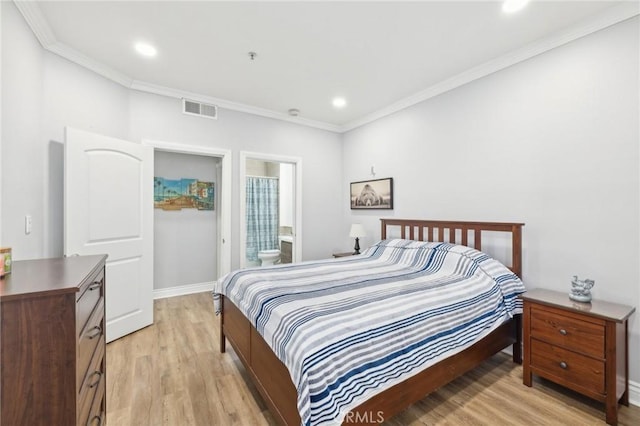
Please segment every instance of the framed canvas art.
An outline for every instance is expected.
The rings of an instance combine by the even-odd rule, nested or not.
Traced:
[[[393,209],[393,178],[385,178],[381,179],[355,182],[350,183],[350,199],[351,209]]]
[[[215,198],[213,182],[203,182],[196,179],[191,179],[185,178],[172,180],[161,177],[154,177],[154,207],[166,210],[180,210],[183,208],[195,208],[199,210],[214,210],[214,202]]]

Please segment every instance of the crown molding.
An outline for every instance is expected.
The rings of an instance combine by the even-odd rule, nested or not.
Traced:
[[[293,117],[288,114],[257,107],[222,99],[187,91],[176,89],[138,80],[134,80],[130,86],[131,89],[154,94],[181,99],[184,98],[192,100],[215,105],[223,109],[237,111],[288,122],[338,133],[342,133],[342,127],[328,123],[299,117]]]
[[[161,86],[142,81],[136,80],[106,65],[87,56],[63,43],[57,41],[37,2],[29,1],[14,0],[15,4],[43,48],[51,52],[88,69],[127,88],[144,92],[178,98],[186,98],[197,101],[214,104],[221,108],[279,120],[305,126],[338,133],[342,132],[341,126],[300,117],[293,117],[288,114],[195,93]]]
[[[46,48],[57,42],[54,34],[44,16],[39,6],[38,2],[32,1],[26,1],[14,0],[14,4],[23,16],[34,34],[42,46]]]
[[[130,89],[133,79],[126,75],[106,65],[87,56],[63,43],[57,42],[45,48],[49,51],[90,70],[98,74],[124,86]]]
[[[224,109],[247,113],[338,133],[344,133],[392,114],[528,59],[610,26],[631,18],[640,14],[640,6],[637,1],[630,1],[604,11],[596,17],[504,55],[500,57],[470,69],[363,117],[343,125],[339,125],[298,117],[292,117],[285,113],[252,106],[244,104],[136,80],[89,57],[64,44],[57,41],[37,2],[21,0],[13,0],[16,6],[43,47],[49,51],[91,70],[130,89],[177,98],[186,98],[216,105]]]
[[[95,72],[126,87],[130,86],[133,80],[124,74],[97,61],[66,45],[66,44],[58,42],[53,32],[36,1],[26,1],[14,0],[14,3],[24,18],[43,48],[68,60]]]
[[[593,19],[586,21],[521,48],[508,53],[500,57],[470,69],[434,85],[411,96],[407,97],[388,106],[342,126],[342,132],[347,132],[399,111],[476,80],[516,64],[590,34],[636,16],[640,13],[640,6],[635,0],[607,10]]]

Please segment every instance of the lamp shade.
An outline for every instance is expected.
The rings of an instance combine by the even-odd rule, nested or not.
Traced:
[[[352,224],[351,227],[349,235],[351,237],[357,238],[366,236],[366,233],[364,227],[360,224]]]

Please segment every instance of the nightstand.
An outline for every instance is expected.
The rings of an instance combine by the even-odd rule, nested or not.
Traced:
[[[335,258],[346,257],[354,255],[357,255],[352,252],[345,252],[341,253],[334,253],[331,255]]]
[[[520,296],[524,302],[523,328],[524,344],[523,383],[528,386],[532,386],[532,373],[592,398],[605,403],[607,424],[617,425],[618,402],[628,406],[629,391],[628,378],[629,361],[628,352],[628,318],[636,311],[633,307],[596,300],[589,303],[578,303],[569,299],[568,294],[542,289],[534,289]]]

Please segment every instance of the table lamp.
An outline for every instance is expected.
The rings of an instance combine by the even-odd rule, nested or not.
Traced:
[[[352,224],[351,227],[349,235],[350,237],[355,238],[354,254],[360,254],[359,238],[362,237],[366,236],[366,233],[364,227],[360,224]]]

